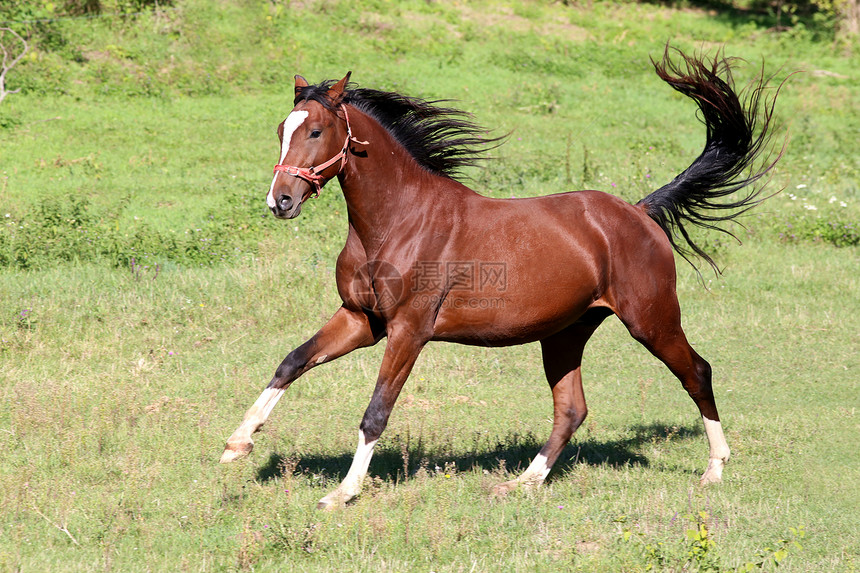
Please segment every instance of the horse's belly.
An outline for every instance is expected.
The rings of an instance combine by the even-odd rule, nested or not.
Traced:
[[[557,332],[575,322],[594,302],[592,291],[564,286],[544,288],[541,292],[534,292],[527,296],[489,292],[450,292],[443,301],[435,322],[433,339],[482,346],[504,346],[537,341]]]

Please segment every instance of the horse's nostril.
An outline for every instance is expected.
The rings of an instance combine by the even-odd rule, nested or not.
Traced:
[[[288,195],[280,195],[277,202],[278,207],[282,211],[289,211],[293,205],[293,199]]]

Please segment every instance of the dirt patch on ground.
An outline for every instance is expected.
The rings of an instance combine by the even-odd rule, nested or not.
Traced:
[[[557,17],[551,20],[539,19],[533,20],[517,15],[510,7],[503,7],[495,12],[480,11],[464,4],[460,9],[462,18],[467,19],[487,27],[499,27],[518,32],[535,32],[543,35],[559,37],[574,41],[584,42],[591,38],[591,34],[586,29],[572,24],[562,17]]]

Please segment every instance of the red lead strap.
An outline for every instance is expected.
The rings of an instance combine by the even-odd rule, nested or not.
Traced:
[[[347,130],[347,135],[342,150],[336,155],[330,159],[319,165],[307,168],[284,165],[279,164],[274,166],[273,173],[283,172],[287,174],[307,181],[312,184],[314,188],[311,194],[315,197],[319,196],[324,178],[320,173],[340,160],[341,163],[338,174],[342,171],[347,161],[348,153],[348,147],[350,141],[366,146],[368,142],[358,140],[352,136],[347,110],[345,106],[341,106],[345,119]]]

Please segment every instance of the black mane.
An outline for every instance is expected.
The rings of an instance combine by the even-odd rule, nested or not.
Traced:
[[[486,136],[489,131],[471,121],[471,115],[460,110],[438,105],[448,102],[444,100],[429,101],[395,93],[363,88],[354,88],[345,90],[343,103],[351,105],[375,119],[405,148],[422,167],[435,174],[456,179],[463,168],[475,165],[482,159],[481,155],[497,146],[505,137],[494,138]],[[332,103],[327,94],[334,81],[329,80],[302,88],[297,93],[294,104],[304,101],[317,101],[331,111]],[[353,134],[360,139],[362,134]]]

